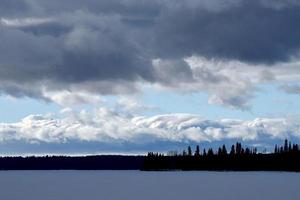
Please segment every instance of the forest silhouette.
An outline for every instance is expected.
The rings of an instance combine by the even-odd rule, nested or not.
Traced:
[[[243,147],[241,143],[237,142],[236,144],[231,146],[230,151],[228,151],[225,145],[219,147],[216,152],[212,148],[204,149],[200,153],[200,148],[198,144],[193,152],[190,146],[180,154],[175,151],[171,151],[166,155],[158,153],[149,152],[143,163],[142,170],[204,170],[227,171],[300,171],[300,153],[298,144],[293,144],[287,140],[285,140],[283,146],[275,145],[274,152],[271,153],[263,152],[258,153],[257,148]]]
[[[198,144],[193,151],[191,146],[179,153],[175,151],[171,151],[167,154],[150,152],[146,155],[131,156],[127,155],[106,155],[84,156],[49,156],[11,157],[13,156],[0,157],[0,170],[133,170],[156,171],[181,170],[183,171],[194,170],[221,171],[300,171],[300,152],[298,144],[293,144],[286,139],[281,147],[276,145],[273,152],[258,152],[257,148],[244,147],[238,142],[230,147],[229,149],[224,145],[214,150],[213,148],[201,149]]]

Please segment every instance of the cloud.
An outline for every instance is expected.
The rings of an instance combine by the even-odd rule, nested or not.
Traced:
[[[201,3],[194,3],[193,7],[187,6],[185,2],[179,3],[179,6],[171,7],[163,16],[158,19],[156,36],[156,52],[158,56],[174,57],[183,56],[189,56],[192,54],[198,54],[210,58],[231,59],[254,63],[272,63],[280,61],[288,61],[291,56],[299,54],[299,40],[297,39],[299,34],[299,29],[294,26],[299,16],[299,4],[289,3],[283,3],[284,6],[277,8],[278,2],[272,1],[263,1],[257,0],[249,2],[244,0],[240,1],[220,1],[209,3],[210,6],[205,6]],[[214,6],[217,5],[223,5],[227,2],[233,2],[227,6]],[[216,11],[210,7],[217,7]]]
[[[154,63],[156,76],[161,79],[160,83],[153,84],[155,88],[172,90],[172,91],[184,93],[191,93],[201,91],[207,92],[209,95],[208,103],[212,104],[224,106],[235,109],[251,110],[251,101],[259,91],[259,85],[264,84],[283,84],[285,85],[291,82],[296,82],[300,80],[299,61],[295,60],[291,61],[288,63],[279,63],[272,65],[272,67],[266,64],[252,64],[243,62],[236,60],[230,60],[208,59],[204,57],[192,56],[191,57],[185,58],[184,61],[168,60],[155,60]]]
[[[44,18],[33,18],[15,19],[8,19],[2,18],[0,21],[3,27],[4,26],[20,28],[23,27],[38,26],[44,24],[50,23],[52,20],[47,18],[43,19]]]
[[[298,85],[284,85],[280,87],[280,89],[289,94],[300,94],[300,86]]]
[[[179,88],[178,92],[193,92],[204,91],[210,95],[209,103],[245,110],[251,109],[251,100],[255,94],[257,84],[264,82],[272,83],[292,79],[299,82],[299,64],[300,30],[298,25],[300,5],[294,0],[284,1],[255,0],[250,2],[245,0],[175,1],[166,0],[149,2],[135,0],[115,1],[104,1],[88,0],[83,3],[77,0],[48,1],[44,0],[3,0],[0,14],[0,92],[17,97],[28,97],[49,100],[53,100],[58,97],[46,95],[65,92],[100,95],[131,94],[141,91],[141,85],[150,85],[156,88],[172,89]],[[198,64],[188,62],[192,58],[198,58]]]
[[[134,115],[138,113],[142,113],[142,112],[159,110],[157,107],[149,105],[145,105],[136,99],[131,97],[121,97],[116,103],[114,109],[124,114]]]
[[[298,142],[300,138],[299,132],[300,128],[299,118],[259,118],[252,120],[239,120],[231,119],[209,120],[196,115],[186,114],[174,114],[158,115],[150,117],[140,116],[132,116],[119,114],[112,110],[105,108],[100,108],[92,112],[82,111],[76,112],[69,109],[62,111],[61,116],[47,115],[30,115],[26,117],[19,122],[13,123],[0,123],[0,140],[3,146],[16,142],[21,145],[31,145],[42,144],[49,147],[52,152],[51,145],[61,145],[64,152],[63,147],[72,144],[82,144],[86,143],[104,145],[107,151],[115,151],[114,147],[118,146],[118,149],[126,152],[131,148],[141,151],[161,149],[161,144],[167,144],[173,148],[193,143],[198,143],[211,145],[222,142],[234,141],[242,141],[248,145],[261,144],[269,145],[276,141],[280,141],[286,138],[293,138]],[[90,151],[93,151],[93,145],[90,145]]]
[[[101,97],[96,95],[92,95],[87,93],[79,93],[67,91],[62,91],[64,92],[52,93],[45,93],[44,96],[50,100],[64,107],[80,105],[89,104],[95,105],[101,103],[102,101]]]

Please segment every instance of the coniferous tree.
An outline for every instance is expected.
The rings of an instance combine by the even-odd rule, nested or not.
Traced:
[[[294,153],[295,152],[298,152],[299,150],[298,144],[295,144],[293,148]]]
[[[235,153],[238,154],[240,153],[239,148],[239,143],[237,142],[235,146]]]
[[[206,156],[207,155],[206,150],[204,147],[203,152],[203,156]]]
[[[221,147],[219,147],[218,150],[218,155],[217,153],[218,156],[222,156],[223,154]]]
[[[289,142],[288,151],[289,152],[293,151],[292,150],[292,146],[291,142]]]
[[[284,144],[284,152],[288,152],[288,141],[289,140],[285,139]]]
[[[223,144],[222,149],[222,151],[223,155],[227,155],[227,150],[225,144]]]
[[[284,149],[281,145],[279,152],[282,153],[284,152]]]
[[[278,147],[279,146],[275,145],[274,153],[277,154],[278,152]]]
[[[244,148],[241,148],[241,153],[239,154],[244,155],[245,153],[245,152]]]
[[[207,154],[207,156],[213,156],[214,154],[213,149],[211,148],[209,148]]]
[[[247,147],[245,150],[245,154],[248,155],[252,154],[251,153],[249,148]]]
[[[231,147],[230,155],[235,155],[235,146],[233,144]]]
[[[241,154],[242,152],[242,148],[241,143],[236,142],[238,143],[236,143],[236,148],[235,153],[237,154]]]
[[[200,156],[200,148],[198,144],[196,147],[195,154],[195,156]]]
[[[253,154],[257,154],[257,149],[258,148],[254,147],[253,152]]]
[[[188,146],[188,156],[192,156],[192,151],[190,146]]]
[[[227,155],[227,150],[225,145],[223,143],[222,149],[222,153],[223,155]]]

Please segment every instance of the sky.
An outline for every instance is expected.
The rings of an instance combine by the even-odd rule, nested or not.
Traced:
[[[221,144],[229,144],[240,141],[248,146],[271,149],[275,143],[280,143],[286,138],[300,143],[300,67],[300,3],[296,0],[200,0],[151,0],[85,0],[1,0],[0,15],[0,154],[5,155],[30,154],[95,154],[117,153],[134,154],[155,151],[181,150],[189,145],[200,144],[201,147],[216,147]]]

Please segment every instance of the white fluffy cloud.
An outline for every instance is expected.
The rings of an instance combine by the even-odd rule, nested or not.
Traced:
[[[89,104],[94,105],[102,102],[102,100],[100,96],[98,95],[87,93],[81,92],[61,91],[59,92],[45,92],[44,94],[45,98],[46,98],[62,106],[66,107],[80,105]]]
[[[125,97],[126,96],[119,98],[119,99],[114,107],[114,109],[121,113],[131,115],[147,111],[155,111],[159,110],[159,108],[155,106],[150,105],[146,105],[144,104],[140,101],[135,98],[131,97]]]
[[[251,101],[255,96],[260,84],[281,84],[286,86],[281,88],[284,92],[291,93],[297,93],[297,86],[289,86],[288,83],[300,82],[300,64],[298,60],[292,60],[288,63],[279,63],[272,65],[272,67],[266,64],[254,64],[243,62],[236,60],[208,59],[204,57],[196,56],[192,56],[184,59],[184,61],[178,60],[165,60],[157,59],[153,61],[154,70],[159,82],[154,84],[153,84],[155,88],[172,90],[176,92],[181,92],[185,93],[203,91],[208,93],[209,95],[208,103],[236,109],[249,110],[251,109]]]
[[[300,119],[295,118],[291,119],[287,118],[283,119],[277,118],[259,118],[252,120],[236,120],[232,119],[210,120],[205,119],[199,116],[187,114],[175,114],[159,115],[150,117],[142,116],[138,116],[132,117],[119,114],[110,109],[100,108],[92,112],[82,111],[76,112],[69,109],[62,111],[62,116],[58,117],[51,115],[31,115],[16,123],[0,123],[0,139],[3,144],[12,141],[20,141],[26,143],[37,143],[41,142],[50,143],[66,143],[74,141],[81,142],[99,142],[108,144],[125,143],[144,145],[152,145],[155,149],[155,143],[163,142],[176,143],[188,143],[215,142],[231,140],[236,141],[242,141],[256,143],[269,143],[273,140],[282,140],[285,138],[293,138],[300,139]]]

